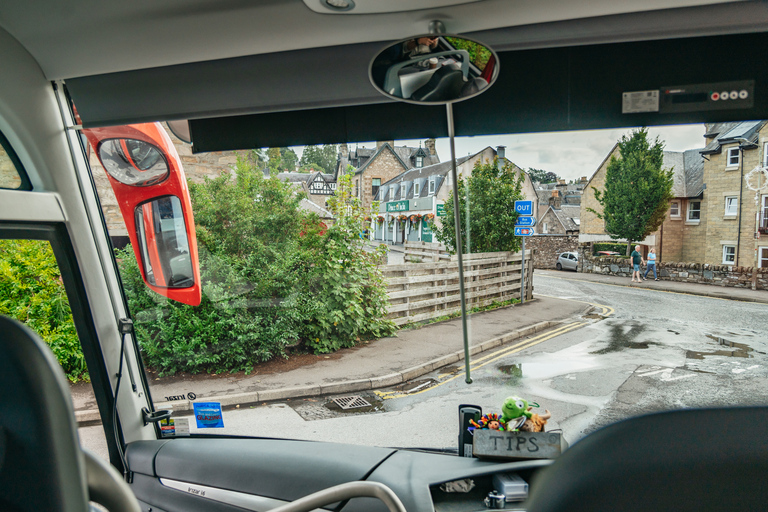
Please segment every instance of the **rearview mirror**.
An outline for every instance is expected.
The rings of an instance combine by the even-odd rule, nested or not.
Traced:
[[[498,60],[496,54],[489,48],[478,42],[462,37],[439,34],[429,34],[401,40],[387,47],[374,58],[369,69],[369,76],[374,86],[385,95],[398,100],[421,104],[440,104],[456,102],[471,98],[481,93],[494,82],[498,75]]]

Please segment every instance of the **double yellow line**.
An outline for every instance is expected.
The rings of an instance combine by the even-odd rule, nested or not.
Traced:
[[[509,355],[519,352],[555,337],[577,329],[587,324],[587,322],[578,321],[567,324],[552,331],[549,331],[504,348],[474,360],[471,364],[470,369],[474,371]],[[443,374],[438,376],[438,382],[434,385],[412,393],[405,393],[394,391],[374,391],[375,394],[383,399],[390,399],[416,395],[427,391],[448,383],[464,375],[464,371],[454,374]]]

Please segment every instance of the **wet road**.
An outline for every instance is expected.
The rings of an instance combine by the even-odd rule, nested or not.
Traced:
[[[310,439],[382,446],[455,448],[458,433],[457,404],[478,404],[487,412],[498,412],[505,396],[517,395],[538,403],[553,413],[547,429],[560,428],[570,443],[601,426],[636,414],[672,408],[760,404],[768,404],[768,305],[608,285],[569,278],[569,272],[535,272],[535,293],[596,304],[591,312],[563,323],[562,327],[472,358],[472,385],[464,383],[463,364],[441,369],[406,385],[361,395],[372,405],[344,413],[328,396],[224,411],[225,428],[216,431],[222,434]]]
[[[535,293],[600,305],[589,314],[566,323],[559,329],[473,359],[472,385],[464,383],[463,365],[442,369],[403,386],[362,395],[372,406],[345,413],[326,396],[225,412],[225,429],[220,433],[301,438],[387,446],[455,447],[458,431],[456,406],[468,403],[481,405],[486,412],[497,411],[506,395],[519,395],[553,412],[548,428],[560,428],[571,443],[598,427],[632,415],[669,408],[768,403],[768,305],[755,304],[571,280],[567,272],[535,272]]]

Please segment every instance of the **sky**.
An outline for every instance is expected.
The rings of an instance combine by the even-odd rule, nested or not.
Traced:
[[[456,139],[456,151],[457,157],[475,153],[488,146],[506,145],[506,157],[523,169],[536,168],[554,172],[566,180],[578,179],[583,176],[590,178],[622,135],[631,133],[632,128],[598,130],[470,137],[461,137]],[[671,151],[683,151],[689,149],[704,147],[704,124],[686,125],[653,127],[649,128],[649,134],[652,139],[658,136],[665,144],[665,149]],[[450,161],[449,138],[441,138],[436,141],[436,149],[441,161]],[[407,145],[416,147],[425,140],[395,140],[397,146]],[[358,143],[362,147],[375,147],[375,142]],[[299,156],[303,147],[294,148]]]

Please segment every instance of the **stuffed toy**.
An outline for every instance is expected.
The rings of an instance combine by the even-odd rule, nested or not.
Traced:
[[[498,414],[493,413],[482,416],[478,423],[471,419],[469,423],[473,426],[467,428],[471,433],[475,430],[496,430],[503,431],[507,429],[506,421],[505,423]]]
[[[531,414],[530,418],[526,419],[525,423],[520,427],[520,431],[527,432],[544,432],[544,426],[551,417],[551,413],[545,409],[545,413],[541,415],[535,414]]]

